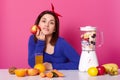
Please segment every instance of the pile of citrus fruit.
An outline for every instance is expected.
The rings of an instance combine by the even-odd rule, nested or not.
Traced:
[[[22,68],[10,67],[8,71],[9,71],[10,74],[14,74],[19,77],[29,76],[33,76],[37,75],[42,72],[45,72],[46,70],[44,65],[42,64],[37,64],[33,67],[35,68]]]
[[[10,67],[8,70],[10,74],[14,74],[18,77],[31,76],[41,75],[39,76],[43,78],[46,77],[50,78],[57,77],[63,77],[64,76],[63,73],[62,73],[57,70],[55,70],[55,69],[48,72],[46,72],[46,68],[45,68],[44,64],[37,64],[33,67],[35,68],[28,68],[30,69],[26,68],[22,68]]]

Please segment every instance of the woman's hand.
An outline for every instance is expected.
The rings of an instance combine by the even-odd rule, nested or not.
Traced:
[[[52,70],[53,68],[51,63],[45,62],[44,65],[46,68],[46,70]]]
[[[38,40],[45,40],[45,36],[43,32],[39,30],[37,30],[36,36]]]

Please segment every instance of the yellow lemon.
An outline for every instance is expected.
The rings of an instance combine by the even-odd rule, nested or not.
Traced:
[[[34,68],[39,70],[41,72],[45,72],[46,68],[45,68],[44,64],[36,64],[34,67]]]
[[[97,76],[98,72],[98,71],[96,67],[90,67],[87,72],[89,72],[87,73],[91,76]]]

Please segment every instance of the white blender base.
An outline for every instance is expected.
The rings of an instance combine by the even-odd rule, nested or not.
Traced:
[[[98,62],[97,58],[96,53],[95,51],[82,51],[81,56],[79,63],[79,71],[87,71],[89,69],[87,68],[94,67],[98,66]]]

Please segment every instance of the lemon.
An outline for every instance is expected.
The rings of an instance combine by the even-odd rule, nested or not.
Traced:
[[[87,73],[91,76],[97,76],[98,72],[98,71],[96,67],[90,67],[87,72],[89,72]]]
[[[45,72],[46,68],[45,68],[44,64],[36,64],[34,67],[34,68],[39,70],[41,72]]]

